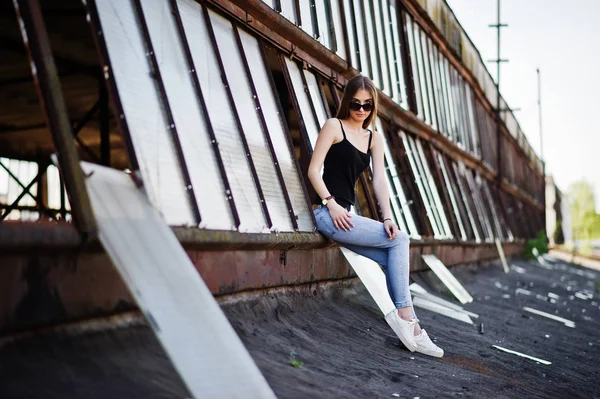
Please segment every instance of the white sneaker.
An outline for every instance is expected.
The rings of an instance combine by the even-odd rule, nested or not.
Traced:
[[[409,321],[404,320],[399,317],[397,310],[394,310],[385,316],[385,319],[392,329],[409,351],[413,352],[417,349],[417,345],[415,340],[414,331],[415,322],[414,319]]]
[[[424,329],[422,329],[420,335],[414,337],[417,345],[416,351],[423,354],[435,357],[440,357],[440,358],[444,355],[444,351],[432,342],[428,335]]]

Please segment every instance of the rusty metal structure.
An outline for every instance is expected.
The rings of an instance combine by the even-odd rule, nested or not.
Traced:
[[[379,88],[380,104],[377,127],[388,143],[385,156],[393,213],[399,227],[411,237],[411,262],[414,272],[423,268],[419,255],[432,252],[448,265],[468,264],[498,258],[493,239],[499,238],[507,255],[520,253],[526,240],[545,227],[545,184],[542,164],[510,111],[495,119],[495,109],[508,109],[471,41],[443,0],[117,0],[17,0],[1,6],[0,43],[0,316],[0,331],[8,332],[133,309],[133,301],[98,242],[96,226],[79,162],[83,160],[122,170],[144,188],[152,204],[164,215],[214,295],[348,278],[354,276],[336,248],[315,231],[311,204],[314,193],[305,175],[319,127],[336,112],[346,79],[360,73],[370,76]],[[358,182],[355,212],[378,219],[379,213],[367,170]]]

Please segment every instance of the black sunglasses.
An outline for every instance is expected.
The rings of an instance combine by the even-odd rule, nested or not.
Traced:
[[[354,102],[350,102],[349,104],[349,108],[354,111],[360,111],[361,107],[364,111],[368,112],[372,111],[373,107],[373,104],[371,103],[366,103],[362,104]]]

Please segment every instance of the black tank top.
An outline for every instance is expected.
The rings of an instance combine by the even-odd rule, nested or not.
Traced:
[[[368,145],[368,149],[366,153],[359,150],[347,140],[346,135],[341,120],[340,121],[343,137],[342,141],[331,146],[324,160],[324,167],[323,180],[330,193],[335,199],[338,204],[347,209],[354,204],[355,194],[355,185],[358,178],[364,171],[370,163],[371,149],[372,131],[369,129],[370,135]],[[321,204],[321,200],[318,195],[315,200],[315,204]]]

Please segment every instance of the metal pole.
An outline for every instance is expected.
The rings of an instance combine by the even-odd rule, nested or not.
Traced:
[[[500,97],[500,83],[501,49],[500,45],[501,41],[500,12],[500,0],[497,0],[497,77],[496,82],[497,92],[496,115],[496,123],[497,145],[497,167],[498,185],[501,186],[502,182],[502,139],[501,120]]]
[[[501,116],[502,111],[500,101],[501,98],[500,93],[500,64],[508,61],[501,59],[501,39],[501,28],[509,26],[506,24],[501,24],[500,19],[500,0],[497,0],[497,23],[488,26],[497,29],[497,59],[489,61],[497,63],[497,74],[496,83],[497,93],[496,116],[497,155],[497,182],[498,186],[501,186],[502,180],[502,139]]]
[[[21,29],[21,35],[29,56],[32,72],[43,111],[57,149],[60,170],[70,197],[72,207],[73,221],[84,242],[94,239],[97,234],[97,227],[79,161],[79,157],[73,141],[73,134],[62,92],[47,32],[38,0],[12,0]]]
[[[541,79],[540,70],[541,69],[537,68],[538,93],[538,103],[539,125],[540,147],[540,159],[542,163],[542,168],[543,174],[545,177],[545,164],[544,157],[543,140],[542,119],[541,96]]]
[[[543,149],[543,139],[542,120],[541,97],[541,77],[540,70],[541,69],[537,68],[538,98],[538,107],[539,125],[540,147],[540,159],[542,166],[542,179],[543,183],[542,198],[542,204],[544,207],[544,216],[542,221],[543,223],[543,229],[549,239],[553,240],[553,237],[549,237],[547,230],[547,224],[546,215],[547,211],[546,196],[546,182],[545,163]],[[553,236],[553,232],[549,234]]]

